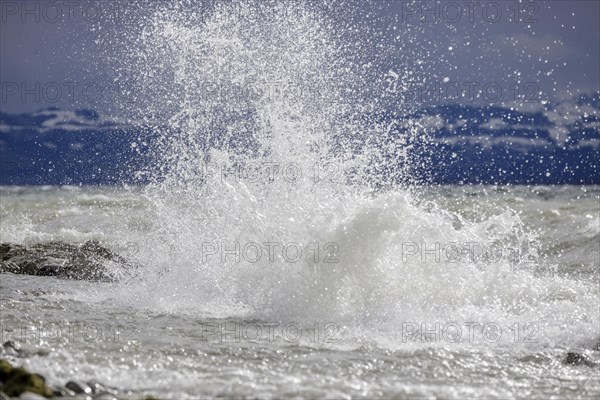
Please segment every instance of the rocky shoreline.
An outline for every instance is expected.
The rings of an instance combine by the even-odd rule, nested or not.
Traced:
[[[77,400],[81,399],[102,400],[137,400],[141,399],[146,400],[156,400],[156,398],[151,396],[145,396],[131,392],[121,391],[113,387],[108,386],[94,380],[85,382],[72,380],[67,382],[64,386],[55,386],[51,387],[47,385],[46,380],[41,374],[33,373],[22,367],[15,367],[11,362],[0,358],[0,400],[17,399],[23,400],[68,399]]]
[[[43,276],[51,276],[64,279],[84,280],[110,282],[118,281],[121,277],[129,275],[139,267],[135,264],[102,245],[97,241],[89,241],[79,244],[75,244],[57,241],[33,244],[28,246],[10,243],[0,243],[0,273],[5,272],[28,275]]]
[[[20,244],[0,243],[0,273],[55,277],[61,279],[84,280],[104,282],[115,282],[125,276],[130,276],[139,266],[102,245],[97,241],[87,241],[82,244],[53,241],[25,246]],[[18,367],[8,359],[0,358],[0,400],[5,400],[15,398],[23,400],[37,400],[49,398],[58,399],[83,399],[102,400],[121,399],[125,400],[142,399],[150,400],[154,398],[127,391],[122,391],[95,381],[82,382],[74,380],[67,382],[64,386],[50,387],[42,375],[33,373],[22,367]],[[29,355],[26,349],[22,349],[16,342],[8,341],[1,346],[0,353],[21,357]]]

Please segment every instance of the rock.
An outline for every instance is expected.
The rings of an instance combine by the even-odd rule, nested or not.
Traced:
[[[55,396],[62,397],[76,397],[76,393],[69,389],[65,387],[57,386],[53,386],[52,388],[55,394]]]
[[[580,365],[593,366],[596,365],[585,356],[581,354],[572,352],[568,352],[566,358],[564,361],[565,364],[570,365]]]
[[[20,354],[21,350],[20,346],[12,341],[9,340],[2,345],[2,352],[3,354],[12,355],[14,356]]]
[[[0,386],[0,391],[11,397],[16,397],[28,392],[46,397],[52,397],[54,394],[52,390],[46,385],[45,380],[41,375],[31,373],[22,367],[15,368],[6,360],[0,359],[0,381],[3,383]]]
[[[10,400],[10,397],[4,393],[5,392],[0,391],[0,400]]]
[[[50,242],[40,243],[29,246],[7,243],[0,244],[0,272],[42,276],[53,276],[66,279],[101,281],[114,281],[118,278],[116,273],[130,274],[137,266],[114,252],[104,247],[97,241],[87,241],[80,245],[62,242]]]
[[[91,395],[92,393],[92,388],[85,383],[77,381],[69,381],[65,386],[77,394],[82,394]]]
[[[116,388],[109,387],[101,383],[96,380],[92,380],[85,383],[92,388],[93,395],[94,394],[110,394],[115,395],[119,392]]]
[[[11,364],[7,361],[6,360],[0,359],[0,381],[4,382],[13,368]]]
[[[13,356],[20,357],[27,357],[36,355],[39,356],[45,356],[49,354],[50,350],[46,348],[31,346],[22,346],[19,344],[12,341],[6,341],[2,346],[0,350],[0,354]]]
[[[1,245],[0,243],[0,261],[4,261],[4,255],[8,253],[10,250],[10,246],[11,245],[2,243]]]

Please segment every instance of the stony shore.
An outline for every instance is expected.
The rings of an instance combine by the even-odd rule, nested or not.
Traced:
[[[0,243],[0,273],[7,272],[18,274],[41,276],[51,276],[66,279],[112,282],[127,274],[131,273],[138,266],[96,241],[87,241],[82,244],[75,244],[56,241],[39,243],[27,246],[18,244],[8,243]]]
[[[29,245],[6,243],[0,244],[0,273],[8,273],[39,276],[47,276],[65,279],[111,282],[117,281],[121,277],[130,275],[138,266],[95,241],[89,241],[79,244],[54,241]],[[20,357],[43,354],[30,354],[17,343],[9,341],[0,346],[0,353],[9,359],[0,358],[0,400],[15,398],[30,400],[36,400],[49,398],[58,399],[85,399],[100,400],[121,399],[126,400],[153,399],[142,394],[117,389],[96,381],[69,381],[63,386],[48,386],[43,376],[29,371],[22,367],[15,366],[15,361],[11,361],[11,356]]]
[[[46,379],[41,375],[33,373],[22,367],[16,367],[10,362],[4,359],[0,359],[0,400],[14,399],[27,400],[60,399],[70,399],[77,400],[81,399],[102,400],[133,400],[135,399],[154,400],[154,397],[134,393],[130,391],[121,391],[113,387],[108,386],[94,380],[85,382],[73,380],[68,382],[63,386],[50,386],[46,383]]]

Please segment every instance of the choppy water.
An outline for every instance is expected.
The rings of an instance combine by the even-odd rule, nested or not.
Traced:
[[[356,201],[352,212],[320,226],[305,227],[299,219],[295,238],[299,245],[307,240],[335,242],[337,263],[314,262],[314,252],[294,263],[291,251],[288,262],[276,252],[272,263],[266,255],[256,262],[254,254],[243,255],[243,233],[213,232],[174,239],[158,233],[177,228],[163,225],[154,205],[140,189],[55,187],[2,187],[0,204],[1,242],[33,243],[47,240],[83,241],[91,238],[138,261],[144,266],[138,277],[118,284],[67,281],[57,279],[3,274],[0,281],[2,340],[17,341],[32,351],[46,348],[48,355],[31,355],[18,360],[60,385],[72,378],[97,379],[123,389],[143,391],[167,397],[232,396],[232,397],[595,398],[600,393],[599,367],[567,366],[562,364],[567,350],[585,354],[600,362],[600,353],[591,349],[599,339],[599,187],[444,187],[421,189],[412,194],[400,190]],[[241,244],[238,263],[234,243],[226,242],[231,253],[221,260],[221,253],[202,256],[202,245],[221,234],[222,240],[236,238]],[[451,242],[463,245],[468,242],[487,246],[488,254],[471,243],[461,255],[441,249]],[[291,243],[291,238],[280,233],[279,239]],[[313,231],[312,236],[298,236],[298,232]],[[429,252],[420,252],[424,242]]]

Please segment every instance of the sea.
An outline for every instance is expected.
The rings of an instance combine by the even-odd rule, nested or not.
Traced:
[[[64,385],[67,380],[96,380],[123,390],[168,398],[478,398],[593,399],[600,393],[599,367],[600,353],[593,349],[599,340],[600,186],[443,186],[348,197],[326,210],[305,203],[297,209],[259,202],[251,197],[235,199],[254,211],[245,216],[216,209],[208,222],[202,218],[215,203],[198,208],[177,194],[163,204],[152,202],[147,189],[104,187],[0,187],[1,241],[25,244],[53,241],[81,243],[91,239],[141,265],[133,274],[115,270],[115,283],[92,282],[2,273],[0,281],[1,341],[14,341],[27,351],[17,362],[45,376],[51,384]],[[586,355],[596,366],[564,364],[567,351]],[[164,207],[171,211],[165,220]]]

